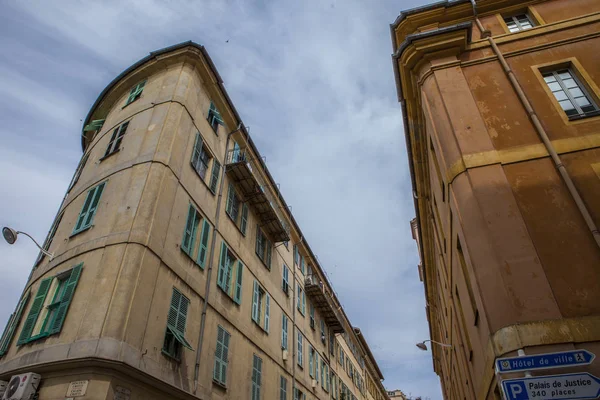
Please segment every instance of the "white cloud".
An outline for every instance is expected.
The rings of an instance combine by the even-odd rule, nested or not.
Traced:
[[[2,163],[0,181],[17,194],[0,202],[6,222],[26,227],[44,237],[79,157],[79,121],[105,84],[139,58],[156,49],[190,39],[205,45],[217,65],[231,96],[259,148],[309,242],[328,273],[351,321],[363,331],[386,376],[385,386],[440,400],[439,382],[432,369],[430,353],[421,352],[413,344],[428,337],[422,285],[418,280],[416,247],[411,236],[409,222],[414,215],[401,119],[390,58],[389,23],[395,19],[400,8],[409,8],[423,1],[381,1],[376,5],[357,0],[252,2],[244,1],[140,1],[70,2],[68,6],[58,7],[53,3],[34,1],[13,3],[7,14],[21,23],[0,26],[1,43],[16,43],[26,49],[20,63],[0,58],[1,82],[10,84],[1,90],[23,105],[25,115],[0,113],[8,125],[0,134],[4,150],[17,158],[40,158],[46,162],[54,158],[44,153],[44,140],[32,146],[32,139],[40,140],[40,133],[18,130],[23,134],[5,141],[6,133],[26,123],[47,127],[49,116],[68,127],[67,133],[49,127],[46,144],[64,153],[52,169],[38,163],[10,167]],[[19,268],[5,304],[14,304],[37,251],[24,242],[10,248],[1,244],[2,261],[0,272]],[[47,41],[61,50],[56,53],[38,47]],[[0,322],[6,319],[12,307],[0,306]],[[64,63],[76,63],[73,73],[60,72]],[[42,91],[43,99],[28,91],[20,90],[20,86]],[[57,85],[51,74],[60,74],[63,84]],[[22,211],[35,208],[33,215]],[[89,65],[89,74],[81,73]]]

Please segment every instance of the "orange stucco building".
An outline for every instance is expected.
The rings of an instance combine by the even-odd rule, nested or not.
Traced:
[[[500,399],[499,380],[522,375],[495,375],[494,359],[516,355],[519,349],[531,354],[583,348],[600,355],[600,130],[600,1],[594,0],[482,0],[475,2],[459,0],[437,3],[403,12],[391,26],[394,70],[403,114],[417,218],[413,227],[419,246],[431,339],[453,347],[431,346],[434,371],[439,374],[445,399]],[[552,370],[553,373],[586,371],[600,376],[600,361],[585,367]],[[549,374],[545,370],[532,375]]]

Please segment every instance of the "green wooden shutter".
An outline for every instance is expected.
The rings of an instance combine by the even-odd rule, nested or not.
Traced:
[[[305,315],[306,302],[306,298],[304,290],[302,293],[302,314]]]
[[[247,203],[243,203],[242,208],[241,216],[240,229],[243,235],[246,235],[247,224],[248,216],[248,207]]]
[[[84,222],[87,216],[91,201],[94,195],[96,189],[95,187],[88,190],[85,200],[76,223],[74,229],[73,233],[80,231],[83,227]]]
[[[222,288],[225,289],[225,281],[224,283],[225,277],[226,266],[225,264],[227,261],[227,246],[224,241],[222,243],[219,263],[219,267],[217,281],[217,285]]]
[[[84,127],[84,132],[92,131],[96,131],[101,129],[103,125],[105,120],[104,119],[100,119],[98,120],[92,120],[89,124]]]
[[[18,340],[17,345],[25,344],[30,338],[34,327],[38,317],[43,305],[51,283],[54,278],[47,278],[42,280],[33,302],[32,306],[26,319],[22,329]]]
[[[78,229],[81,230],[85,229],[91,226],[93,221],[94,216],[96,212],[99,202],[101,196],[105,185],[105,181],[92,189],[87,193],[90,198],[90,202],[86,197],[86,201],[82,210],[82,214],[84,214],[84,218],[80,221],[78,221],[78,226],[81,221],[82,223]],[[84,210],[87,203],[87,210]],[[81,219],[81,213],[80,216]]]
[[[210,230],[210,223],[204,218],[199,247],[197,262],[201,268],[205,268],[206,257]]]
[[[271,269],[272,248],[272,245],[270,241],[269,240],[265,240],[265,244],[267,248],[266,260],[266,264],[269,270]]]
[[[64,322],[65,318],[76,288],[82,269],[83,263],[82,263],[72,268],[70,276],[66,284],[60,304],[57,309],[54,319],[49,329],[49,334],[54,334],[60,332]]]
[[[226,382],[228,362],[228,349],[230,338],[230,334],[224,329],[220,326],[218,326],[217,342],[215,354],[215,363],[214,367],[213,376],[214,380],[221,384],[221,385],[226,386]]]
[[[309,346],[309,374],[311,378],[314,378],[314,350],[312,346]]]
[[[280,379],[280,400],[287,400],[287,380],[281,374]]]
[[[234,295],[234,300],[237,304],[241,304],[242,294],[242,281],[243,267],[243,263],[240,261],[238,261],[236,284]]]
[[[117,138],[117,139],[113,147],[112,152],[119,150],[119,147],[127,130],[128,124],[129,126],[129,121],[128,121],[124,123],[119,127],[119,132]]]
[[[303,365],[303,347],[302,334],[303,333],[299,332],[297,334],[297,342],[298,346],[297,353],[297,360],[298,365],[302,367]]]
[[[181,249],[190,255],[192,254],[194,223],[195,217],[197,212],[195,208],[192,204],[189,204],[188,212],[183,236],[182,240]]]
[[[301,254],[300,256],[300,260],[301,270],[302,274],[305,274],[305,259]]]
[[[211,175],[210,185],[210,189],[213,194],[216,194],[218,179],[219,181],[220,170],[221,166],[219,162],[214,157],[213,161],[213,165]]]
[[[233,197],[235,194],[234,187],[233,189],[233,184],[230,182],[228,186],[228,193],[226,203],[226,211],[227,213],[231,218],[232,214],[232,209],[234,200]]]
[[[225,266],[225,268],[224,289],[227,294],[231,296],[231,291],[230,293],[231,286],[232,272],[234,260],[230,258],[228,252],[226,255]]]
[[[255,279],[254,283],[253,288],[252,313],[252,320],[258,323],[259,321],[259,311],[258,306],[260,293],[259,292],[259,285],[257,281]]]
[[[288,347],[288,320],[285,314],[282,314],[282,332],[281,345],[282,349],[287,349]]]
[[[317,352],[315,352],[315,378],[318,383],[320,379],[319,374],[319,357]]]
[[[211,100],[209,111],[209,118],[212,116],[220,125],[224,125],[224,121],[223,121],[221,116],[218,110],[212,101]]]
[[[197,132],[195,139],[192,155],[191,163],[196,171],[200,170],[199,169],[199,163],[201,159],[203,140],[200,134],[198,133]]]
[[[295,243],[293,246],[293,250],[294,264],[298,265],[298,247]]]
[[[30,291],[28,291],[21,299],[19,303],[15,312],[11,316],[0,341],[0,357],[6,353],[11,342],[15,331],[20,321],[22,313],[28,302],[30,297]]]
[[[265,315],[264,324],[264,328],[267,333],[269,332],[270,324],[270,296],[267,292],[266,296]]]

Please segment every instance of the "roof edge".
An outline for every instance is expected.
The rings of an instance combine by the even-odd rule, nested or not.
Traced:
[[[384,377],[372,352],[370,348],[367,343],[366,339],[359,328],[357,327],[353,327],[353,332],[354,330],[355,335],[359,340],[361,344],[361,345],[365,350],[377,373],[380,380],[384,380]]]
[[[442,0],[437,2],[428,4],[421,6],[401,11],[397,18],[391,25],[392,29],[396,28],[410,15],[416,14],[422,12],[431,10],[437,8],[449,8],[458,5],[470,2],[472,0],[456,0],[452,1],[448,0]]]

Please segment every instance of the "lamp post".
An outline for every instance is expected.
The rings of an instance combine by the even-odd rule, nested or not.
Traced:
[[[15,230],[9,227],[3,227],[2,232],[3,236],[7,243],[11,244],[11,245],[15,243],[19,234],[22,234],[30,238],[34,242],[41,252],[50,258],[51,262],[55,254],[48,252],[41,247],[34,238],[25,232]]]
[[[417,343],[416,346],[420,349],[424,351],[428,351],[426,350],[428,349],[425,343],[427,342],[431,342],[441,346],[443,347],[447,347],[452,348],[453,346],[449,344],[446,344],[438,342],[431,340],[424,340],[424,341]]]

